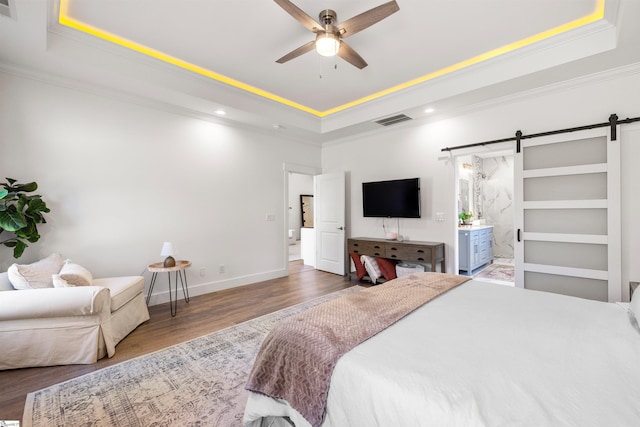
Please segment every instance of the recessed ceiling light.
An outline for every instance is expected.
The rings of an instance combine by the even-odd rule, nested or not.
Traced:
[[[428,114],[433,112],[436,110],[433,108],[428,108],[423,111]]]
[[[222,116],[226,115],[226,111],[219,109],[220,110],[216,110],[215,112],[217,115],[221,115]]]

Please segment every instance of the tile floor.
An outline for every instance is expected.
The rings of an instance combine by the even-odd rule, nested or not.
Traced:
[[[514,260],[511,258],[495,258],[493,263],[488,265],[483,269],[476,272],[472,278],[483,281],[511,286],[514,286]]]

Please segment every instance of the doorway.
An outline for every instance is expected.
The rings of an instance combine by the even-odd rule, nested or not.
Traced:
[[[317,269],[344,276],[346,272],[346,250],[345,207],[346,181],[344,172],[337,172],[322,174],[316,168],[284,163],[284,224],[283,232],[285,239],[282,247],[287,275],[293,262],[303,263]],[[289,261],[289,235],[293,243],[300,239],[300,254],[301,260]],[[303,220],[304,202],[310,207],[310,198],[301,196],[313,196],[313,220],[302,225]],[[297,185],[295,180],[298,175],[306,176],[301,179],[307,183],[302,190],[289,187]],[[300,232],[290,226],[290,219],[293,224],[297,224],[300,219]],[[314,183],[310,192],[308,185],[309,181]],[[298,215],[296,207],[301,208]],[[295,212],[289,215],[289,211]]]
[[[314,225],[314,176],[305,174],[289,172],[288,213],[288,227],[287,234],[288,256],[289,262],[295,262],[301,260],[304,265],[315,266],[315,261],[311,261],[311,253],[309,253],[308,248],[311,242]],[[303,245],[305,250],[303,254]]]
[[[476,279],[513,286],[515,281],[514,244],[514,220],[515,216],[514,195],[514,158],[513,149],[473,153],[457,156],[455,161],[457,201],[457,214],[473,214],[471,224],[458,227],[457,264],[460,268],[473,262],[459,257],[476,257],[479,262],[473,264],[473,268],[463,272]],[[465,239],[469,239],[469,232],[480,234],[481,230],[485,230],[483,236],[488,228],[491,232],[491,240],[484,248],[480,243],[471,245],[468,249],[459,247],[465,240],[460,238],[460,232],[466,235]]]

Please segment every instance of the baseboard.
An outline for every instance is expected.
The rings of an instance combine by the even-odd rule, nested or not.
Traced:
[[[207,294],[213,292],[251,284],[264,281],[288,276],[288,269],[273,270],[273,271],[238,277],[221,281],[207,283],[203,283],[188,286],[188,292],[190,297]],[[157,305],[170,302],[167,279],[159,275],[154,286],[154,292],[151,296],[149,302],[149,306]],[[184,298],[182,290],[178,288],[178,301]],[[146,292],[148,289],[149,283],[147,280],[146,287]],[[158,291],[157,288],[159,287],[164,290]],[[172,278],[172,287],[173,285],[173,276]]]

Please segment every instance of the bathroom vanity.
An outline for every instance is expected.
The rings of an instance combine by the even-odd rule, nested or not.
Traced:
[[[493,262],[493,226],[463,226],[459,228],[458,242],[459,252],[459,274],[472,275],[473,271],[488,264]]]

